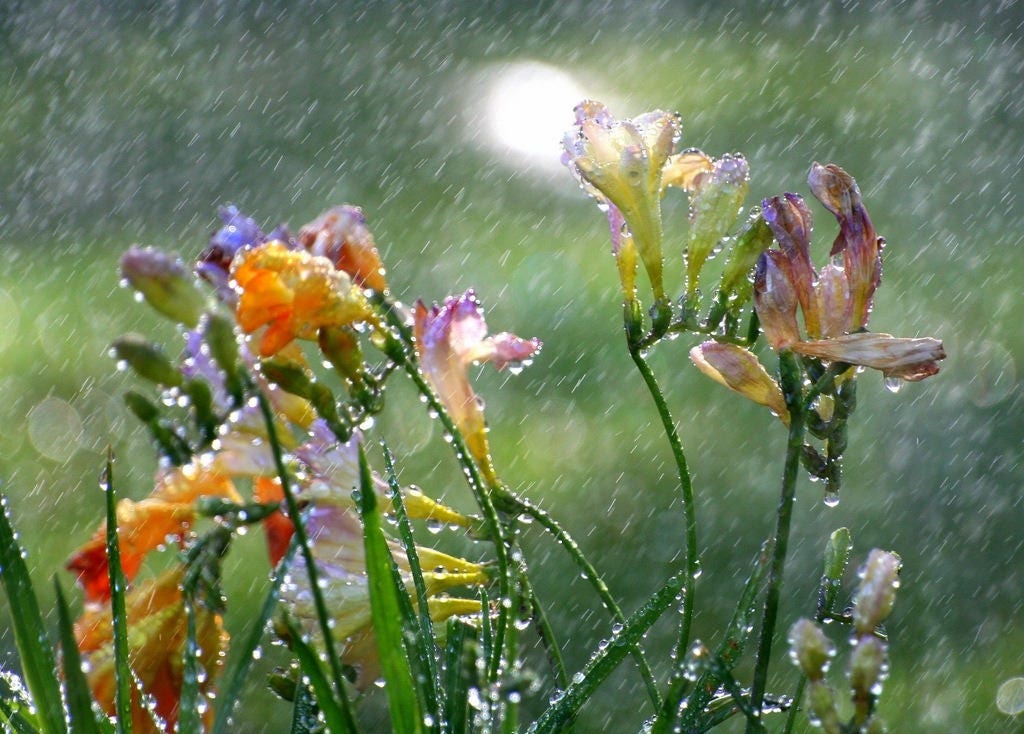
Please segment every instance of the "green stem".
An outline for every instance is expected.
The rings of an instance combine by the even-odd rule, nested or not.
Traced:
[[[303,555],[319,623],[332,676],[332,680],[340,705],[341,713],[349,730],[357,731],[343,683],[343,676],[331,629],[330,618],[319,582],[319,576],[297,500],[291,487],[287,470],[285,466],[276,424],[269,402],[263,392],[255,386],[251,386],[256,396],[263,416],[274,461],[298,544]]]
[[[804,408],[800,368],[796,358],[791,352],[785,351],[780,354],[780,379],[783,392],[790,414],[790,422],[780,501],[778,506],[776,531],[772,543],[772,555],[768,588],[765,601],[756,663],[751,692],[751,705],[753,710],[759,714],[763,704],[774,634],[777,621],[783,579],[804,433]],[[763,723],[758,719],[748,721],[747,734],[763,729]]]
[[[636,346],[630,343],[629,352],[654,401],[666,435],[669,441],[678,472],[680,497],[684,519],[686,551],[686,570],[681,592],[682,596],[679,637],[676,646],[676,661],[682,664],[689,644],[694,605],[696,579],[699,573],[697,526],[693,491],[684,451],[666,401],[650,367]]]
[[[584,555],[576,542],[560,524],[546,512],[529,501],[504,490],[500,496],[502,502],[507,503],[514,511],[534,519],[565,549],[597,594],[607,610],[619,624],[625,624],[625,618],[620,608],[611,594],[606,584],[595,568]],[[641,648],[637,645],[632,648],[631,652],[642,676],[650,699],[656,711],[661,708],[661,698],[653,674]]]
[[[472,458],[463,436],[415,363],[406,356],[402,366],[427,402],[428,406],[437,416],[447,434],[452,437],[451,443],[457,458],[465,474],[477,504],[483,514],[489,536],[494,544],[499,579],[499,593],[498,614],[495,624],[495,639],[499,643],[495,645],[488,668],[490,680],[496,679],[500,666],[504,639],[507,629],[510,610],[514,603],[512,595],[511,570],[508,555],[510,542],[505,528],[500,520],[491,496],[491,490],[482,478],[479,470]]]

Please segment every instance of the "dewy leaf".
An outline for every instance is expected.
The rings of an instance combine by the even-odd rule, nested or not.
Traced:
[[[0,494],[0,575],[11,611],[11,622],[25,680],[39,716],[41,731],[47,734],[66,731],[65,719],[53,650],[48,638],[22,550],[7,515],[7,497]]]
[[[65,682],[70,727],[72,734],[98,734],[99,730],[92,706],[92,697],[88,683],[82,669],[80,653],[75,639],[71,615],[61,586],[55,575],[53,580],[57,605],[58,621],[62,652],[61,656],[62,672]]]
[[[359,507],[363,524],[366,565],[374,632],[377,642],[382,674],[385,680],[393,730],[398,734],[414,734],[422,731],[422,717],[419,711],[410,664],[404,643],[403,618],[399,595],[407,593],[404,587],[394,578],[392,570],[394,562],[384,536],[376,496],[364,451],[360,445],[359,455],[361,482]]]
[[[115,708],[118,721],[122,731],[130,734],[132,727],[131,694],[132,680],[128,657],[129,649],[128,645],[127,616],[125,598],[126,580],[121,563],[117,525],[116,504],[113,480],[113,452],[109,448],[106,466],[101,482],[105,491],[106,503],[106,541],[112,622],[115,686]]]
[[[596,689],[618,666],[630,652],[632,647],[660,617],[677,597],[684,584],[685,575],[681,574],[672,577],[636,612],[628,618],[622,629],[594,653],[581,672],[573,677],[573,682],[562,692],[554,697],[548,707],[527,731],[531,734],[551,733],[564,730],[573,720],[581,707],[593,694]]]
[[[293,651],[298,658],[303,675],[308,679],[314,691],[317,702],[327,724],[327,730],[333,734],[354,734],[356,730],[354,722],[334,697],[332,687],[319,663],[316,653],[302,639],[302,633],[291,620],[285,620]]]

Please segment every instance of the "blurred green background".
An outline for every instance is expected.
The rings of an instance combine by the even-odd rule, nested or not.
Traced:
[[[491,328],[544,339],[537,362],[518,378],[483,370],[475,383],[486,401],[499,470],[505,480],[559,516],[607,575],[609,584],[630,611],[679,565],[682,534],[669,449],[620,338],[619,290],[603,217],[558,164],[560,135],[579,96],[602,98],[622,117],[661,107],[681,112],[685,146],[747,154],[752,170],[750,202],[786,190],[806,193],[805,174],[812,161],[840,163],[858,179],[876,227],[889,241],[872,330],[943,338],[949,355],[939,376],[890,395],[877,374],[862,376],[841,504],[829,510],[812,483],[801,483],[781,628],[813,611],[821,548],[830,530],[845,524],[853,530],[856,562],[874,545],[895,550],[904,557],[903,585],[889,626],[894,668],[881,708],[893,731],[1024,731],[1024,725],[995,706],[999,685],[1024,673],[1021,393],[1016,367],[1024,346],[1018,313],[1024,267],[1019,172],[1024,144],[1022,6],[1006,2],[955,3],[522,3],[6,2],[0,9],[0,473],[47,609],[50,577],[99,522],[102,498],[96,481],[107,444],[118,451],[122,495],[138,498],[149,492],[154,464],[145,435],[127,416],[119,395],[136,381],[116,371],[106,352],[113,336],[139,330],[178,349],[177,335],[117,286],[116,259],[135,241],[194,256],[216,226],[216,206],[233,201],[268,228],[283,220],[296,228],[329,206],[349,201],[365,208],[400,300],[433,300],[475,286],[487,309]],[[682,339],[657,349],[652,359],[677,419],[699,497],[703,566],[696,634],[709,642],[727,618],[755,550],[773,527],[784,435],[769,415],[698,375],[685,356],[692,342]],[[569,665],[579,666],[610,624],[561,552],[532,530],[525,540],[543,599],[567,642]],[[381,426],[401,459],[403,480],[468,507],[456,466],[406,386],[396,384]],[[628,664],[584,711],[580,731],[630,731],[639,726],[642,693]],[[246,538],[235,554],[229,627],[237,633],[267,574],[258,538]],[[255,695],[239,715],[247,731],[280,731],[288,713],[269,696]],[[669,278],[678,292],[685,205],[668,204]],[[835,234],[833,221],[818,207],[817,262]],[[654,655],[668,651],[673,625],[667,620],[647,638]],[[0,621],[0,664],[15,667],[12,637]],[[773,689],[789,691],[794,677],[780,654]]]

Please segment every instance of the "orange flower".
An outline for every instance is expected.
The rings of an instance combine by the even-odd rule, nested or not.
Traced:
[[[372,319],[372,310],[363,292],[346,273],[337,270],[330,260],[303,251],[289,250],[283,242],[273,241],[241,253],[233,261],[232,274],[240,293],[237,309],[238,323],[246,333],[251,333],[262,327],[267,327],[259,342],[259,353],[264,357],[273,355],[297,338],[315,340],[320,327],[347,325]]]
[[[229,478],[223,475],[190,465],[171,470],[159,476],[154,490],[149,497],[137,502],[126,499],[119,501],[116,510],[121,561],[125,576],[130,581],[135,577],[147,553],[168,542],[168,538],[183,538],[195,516],[194,502],[201,496],[218,496],[240,503],[241,499]],[[110,598],[108,563],[106,548],[106,527],[104,523],[68,560],[65,568],[77,574],[88,602],[100,602]]]
[[[182,659],[187,633],[187,623],[181,589],[183,568],[179,566],[130,590],[126,596],[127,622],[130,630],[128,659],[136,684],[132,693],[132,723],[134,732],[174,732],[179,714],[179,701],[182,682]],[[108,604],[89,607],[75,625],[75,638],[83,657],[87,678],[95,700],[108,715],[115,712],[115,683],[111,611]],[[201,677],[200,690],[205,697],[213,698],[213,684],[222,667],[228,639],[219,616],[198,605],[195,609],[200,663],[206,674]],[[211,722],[212,710],[208,705],[203,713],[208,726]],[[144,697],[152,700],[152,713],[141,703]],[[161,720],[159,725],[153,721],[153,713]]]
[[[300,229],[297,238],[299,243],[314,255],[325,257],[333,262],[337,269],[346,273],[359,285],[383,292],[387,287],[384,271],[373,236],[366,224],[365,216],[359,207],[344,205],[331,208],[316,219]]]

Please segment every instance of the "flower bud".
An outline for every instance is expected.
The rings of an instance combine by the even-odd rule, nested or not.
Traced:
[[[767,250],[760,255],[755,272],[754,289],[754,305],[767,340],[774,350],[779,351],[790,347],[800,339],[800,332],[796,316],[798,302],[797,296],[789,277],[787,260],[781,251]]]
[[[852,537],[848,528],[843,527],[836,530],[831,534],[826,547],[824,562],[824,576],[831,581],[840,581],[845,571],[852,548]]]
[[[819,626],[809,619],[801,618],[790,628],[788,638],[790,649],[790,656],[809,680],[814,681],[823,679],[831,660],[835,653],[834,645],[825,635]]]
[[[815,357],[831,362],[839,362],[864,366],[879,370],[888,378],[916,381],[922,380],[939,372],[938,361],[946,358],[942,342],[933,338],[900,338],[881,333],[860,332],[823,340],[805,341],[789,345],[792,349],[802,355]]]
[[[203,296],[194,286],[192,277],[181,261],[157,249],[133,246],[122,256],[120,265],[122,277],[157,311],[174,321],[191,328],[197,324],[205,305]]]
[[[325,326],[318,331],[318,344],[322,353],[340,375],[354,382],[358,382],[362,379],[360,374],[363,364],[362,354],[356,333],[352,328],[343,326]]]
[[[789,413],[780,387],[770,376],[753,353],[736,345],[712,341],[708,341],[690,350],[690,357],[699,370],[719,383],[757,403],[766,406],[788,426],[789,420]]]
[[[853,700],[859,710],[861,700],[865,703],[878,696],[882,691],[882,684],[888,673],[889,664],[886,643],[871,634],[858,638],[850,657],[850,688],[853,692]]]
[[[804,315],[806,331],[813,336],[819,333],[819,317],[814,287],[817,276],[810,259],[810,237],[813,230],[811,213],[799,195],[789,193],[767,199],[762,202],[764,217],[779,244],[787,264],[786,271]]]
[[[737,308],[751,298],[752,286],[748,276],[760,256],[772,243],[772,233],[759,211],[755,210],[743,231],[737,236],[724,269],[720,287],[721,291],[732,296],[737,303]]]
[[[870,635],[873,631],[890,613],[899,584],[899,575],[901,568],[901,559],[897,554],[877,549],[872,549],[865,564],[860,571],[861,582],[854,599],[853,616],[855,629],[859,635]]]
[[[690,223],[689,238],[686,255],[687,283],[687,294],[692,295],[696,291],[701,270],[715,248],[735,223],[748,189],[749,181],[749,167],[742,155],[726,155],[714,161],[712,171],[700,174],[695,183],[695,191],[691,198],[689,213]]]
[[[840,728],[834,693],[827,683],[822,680],[809,682],[807,689],[807,708],[809,717],[812,723],[821,727],[826,734],[839,734]]]
[[[157,384],[169,387],[179,387],[182,383],[182,375],[172,364],[160,347],[137,335],[130,334],[120,337],[113,342],[111,349],[117,359],[126,363],[140,376]]]

